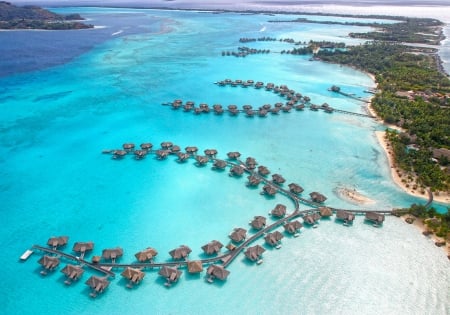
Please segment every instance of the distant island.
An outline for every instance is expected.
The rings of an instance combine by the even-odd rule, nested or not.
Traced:
[[[6,1],[0,1],[0,29],[32,29],[55,30],[85,29],[89,28],[93,28],[93,25],[82,23],[83,18],[78,14],[62,15],[54,13],[37,6],[33,6],[29,5],[21,7],[16,6]]]

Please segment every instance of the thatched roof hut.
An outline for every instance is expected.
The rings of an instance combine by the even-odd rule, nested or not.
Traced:
[[[144,158],[147,154],[147,151],[145,150],[135,150],[134,153],[136,159],[140,159]]]
[[[268,233],[264,238],[266,242],[266,243],[272,246],[274,246],[278,245],[279,241],[285,236],[278,231],[274,231],[276,232]]]
[[[223,160],[216,159],[213,164],[213,169],[218,169],[222,170],[223,169],[227,166],[227,162]]]
[[[367,211],[365,215],[365,219],[372,222],[376,224],[382,224],[385,218],[385,215],[383,214],[371,211]]]
[[[112,151],[113,157],[114,159],[118,159],[124,157],[126,154],[127,156],[127,151],[123,150],[114,150]]]
[[[268,113],[267,110],[263,109],[259,109],[258,111],[258,115],[261,117],[265,117],[267,114]]]
[[[227,155],[229,159],[237,159],[242,155],[238,152],[228,152]]]
[[[166,150],[156,150],[155,154],[156,154],[158,159],[164,159],[169,155],[170,151]]]
[[[124,278],[129,279],[132,284],[136,284],[140,282],[145,277],[145,273],[140,270],[135,268],[127,267],[121,274]]]
[[[273,210],[271,212],[272,215],[276,217],[283,217],[286,213],[286,206],[282,204],[277,204]]]
[[[206,156],[202,156],[198,155],[194,158],[196,159],[196,164],[200,166],[207,164],[209,162],[209,158]]]
[[[233,175],[240,176],[244,173],[244,168],[238,165],[233,165],[231,169],[230,170],[230,175],[233,176]]]
[[[230,234],[229,236],[231,240],[238,243],[244,240],[246,237],[247,230],[246,230],[242,228],[235,228]]]
[[[104,290],[108,287],[110,283],[107,279],[106,277],[91,276],[85,283],[93,290],[90,295],[92,297],[96,297],[98,293],[103,293]]]
[[[291,234],[294,234],[298,232],[298,230],[302,228],[303,226],[298,220],[294,220],[294,221],[289,222],[284,225],[284,227],[285,231]]]
[[[258,163],[256,161],[253,157],[247,157],[245,163],[247,167],[247,168],[252,169],[254,169]]]
[[[140,145],[141,149],[146,150],[147,150],[147,151],[152,149],[153,145],[150,143],[143,143],[141,144]]]
[[[265,176],[269,174],[270,174],[270,172],[267,167],[261,165],[259,166],[258,167],[258,172],[260,175]]]
[[[135,148],[135,144],[131,143],[126,143],[122,145],[123,149],[127,151],[130,151],[134,149]]]
[[[310,194],[311,199],[313,202],[322,203],[328,199],[323,195],[317,192],[313,192],[311,193]]]
[[[140,262],[151,261],[154,259],[154,258],[158,253],[156,249],[149,247],[148,248],[135,254],[136,259]]]
[[[273,174],[272,177],[273,182],[279,184],[281,184],[285,182],[285,179],[279,174]]]
[[[123,256],[123,249],[119,247],[115,247],[117,248],[109,249],[104,249],[102,252],[102,258],[105,259],[111,259],[113,263],[115,263],[115,259],[120,257]]]
[[[277,193],[277,189],[275,188],[271,185],[265,185],[263,188],[262,194],[266,194],[270,196],[272,196],[276,194]]]
[[[190,273],[199,273],[203,271],[203,266],[201,261],[200,260],[197,260],[193,261],[189,261],[187,264],[189,274]]]
[[[257,176],[253,174],[254,175],[250,175],[246,178],[248,178],[248,182],[247,185],[250,186],[257,186],[261,181],[261,179]]]
[[[320,215],[317,213],[311,213],[313,214],[308,214],[303,216],[304,223],[310,224],[311,225],[315,225],[318,220],[320,219]]]
[[[223,246],[223,245],[220,241],[214,240],[206,244],[201,247],[204,252],[209,255],[218,253]]]
[[[66,245],[68,241],[68,236],[61,236],[57,237],[52,237],[48,239],[47,245],[51,246],[54,249],[61,247]]]
[[[46,270],[52,271],[57,267],[58,267],[60,263],[60,259],[58,257],[45,255],[39,259],[38,263],[43,266]],[[41,274],[46,274],[44,273],[43,273]]]
[[[297,194],[299,194],[303,192],[304,190],[301,186],[295,183],[290,183],[288,186],[291,192]]]
[[[188,257],[188,256],[192,251],[189,247],[185,245],[181,245],[181,246],[177,248],[170,251],[169,253],[173,259],[184,259]]]
[[[170,152],[173,153],[177,153],[181,151],[181,150],[180,146],[176,145],[174,145],[170,148]]]
[[[333,215],[333,213],[331,209],[332,208],[326,207],[319,207],[318,209],[321,216],[324,217],[329,217]]]
[[[221,265],[213,265],[215,264],[208,266],[206,273],[211,276],[215,278],[217,278],[221,280],[225,280],[228,276],[230,273],[231,272],[227,270]]]
[[[265,250],[262,246],[258,245],[254,245],[256,246],[248,247],[244,253],[245,256],[252,261],[255,261],[259,259],[263,252],[264,254]]]
[[[265,227],[266,223],[266,218],[263,216],[255,216],[251,223],[250,223],[253,228],[258,230],[264,227]]]
[[[178,157],[177,161],[179,162],[183,162],[187,161],[190,157],[190,154],[186,153],[179,152],[177,155]]]
[[[176,266],[171,267],[169,266],[164,266],[159,270],[158,274],[167,279],[167,281],[165,284],[166,286],[170,286],[171,283],[178,281],[178,280],[182,273],[182,271],[178,270]]]
[[[216,149],[208,149],[204,150],[205,155],[209,157],[215,157],[217,154],[218,153]]]
[[[355,218],[355,214],[351,212],[343,210],[337,210],[336,213],[336,219],[341,220],[347,222],[353,222],[353,221]]]
[[[195,154],[198,150],[199,149],[195,146],[189,146],[185,148],[185,151],[190,154]]]
[[[173,145],[173,143],[169,141],[166,141],[161,143],[161,148],[165,150],[166,150],[170,149]]]
[[[60,271],[64,274],[65,274],[68,279],[68,280],[65,281],[65,284],[69,285],[71,284],[71,280],[74,281],[79,279],[83,275],[84,271],[81,266],[69,264],[68,264]]]

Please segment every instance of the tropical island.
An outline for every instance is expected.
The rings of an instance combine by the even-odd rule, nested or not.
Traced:
[[[61,30],[82,29],[93,28],[93,25],[87,24],[80,22],[83,18],[78,14],[62,15],[54,13],[40,7],[28,5],[21,7],[17,6],[5,1],[0,1],[0,29],[31,29],[54,30]]]

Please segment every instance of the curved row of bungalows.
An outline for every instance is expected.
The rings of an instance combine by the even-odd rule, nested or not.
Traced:
[[[158,254],[157,250],[151,247],[149,247],[135,254],[136,259],[140,262],[153,262],[154,257]]]
[[[67,279],[63,282],[67,285],[69,285],[74,281],[76,281],[80,279],[84,272],[84,268],[83,270],[82,267],[78,265],[67,264],[61,271],[65,275]]]
[[[244,251],[244,255],[250,260],[257,263],[258,264],[262,263],[261,256],[265,251],[265,250],[262,246],[258,245],[256,245],[254,246],[249,247]]]
[[[60,263],[60,259],[58,257],[54,256],[45,255],[41,257],[38,262],[43,268],[43,270],[39,273],[44,276],[48,274],[46,273],[50,271],[53,271],[58,267]]]
[[[365,213],[365,219],[373,223],[374,226],[379,226],[384,222],[385,216],[386,215],[377,212],[369,211]]]
[[[60,247],[67,245],[68,240],[68,236],[60,236],[58,237],[52,237],[48,239],[47,244],[55,250]]]
[[[239,243],[245,240],[246,236],[247,230],[242,228],[234,228],[234,229],[229,235],[230,239],[234,242]]]
[[[208,267],[206,272],[208,276],[207,281],[211,283],[212,283],[214,279],[225,280],[226,280],[230,273],[231,272],[227,270],[221,265],[217,265],[213,264],[209,266]]]
[[[295,183],[290,183],[288,186],[290,191],[295,194],[301,194],[304,190],[301,186]]]
[[[349,223],[353,223],[353,222],[355,218],[355,214],[351,212],[343,210],[337,210],[336,213],[336,219],[344,222],[344,225],[348,225]]]
[[[97,297],[98,294],[103,293],[105,289],[109,286],[110,282],[107,279],[107,277],[104,277],[92,276],[85,282],[91,289],[91,291],[90,296],[93,298]]]
[[[280,218],[286,215],[286,206],[282,204],[277,204],[274,209],[270,212],[271,215],[275,217]]]
[[[299,230],[303,227],[302,223],[297,220],[295,220],[290,222],[289,222],[284,225],[284,228],[286,232],[295,236],[295,237],[299,235],[298,234]]]
[[[169,287],[174,283],[178,281],[182,273],[182,271],[178,270],[176,266],[164,266],[159,270],[158,274],[166,279],[166,283],[164,285],[168,287]]]
[[[257,176],[253,174],[247,177],[248,181],[247,186],[258,186],[261,182],[262,180]]]
[[[263,190],[261,192],[262,195],[273,196],[277,193],[277,189],[271,185],[264,185]]]
[[[322,194],[317,192],[314,192],[310,193],[311,200],[314,202],[318,203],[322,203],[326,201],[328,199]]]
[[[283,234],[278,231],[273,231],[275,232],[269,233],[264,237],[265,242],[271,246],[280,248],[281,245],[280,244],[281,239],[284,238]]]
[[[220,241],[214,240],[206,244],[201,247],[205,254],[210,255],[216,254],[219,253],[219,252],[223,246],[223,245]]]
[[[253,220],[250,223],[253,229],[258,230],[259,230],[265,227],[266,225],[266,218],[263,216],[255,216]]]
[[[120,274],[123,276],[123,277],[129,280],[129,282],[127,285],[128,288],[132,288],[133,286],[138,284],[142,281],[146,274],[139,269],[128,267]]]
[[[192,251],[189,247],[185,245],[181,245],[181,246],[177,248],[170,251],[169,253],[170,255],[174,260],[187,259],[188,256]]]

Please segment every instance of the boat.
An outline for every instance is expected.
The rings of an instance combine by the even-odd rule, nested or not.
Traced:
[[[22,261],[26,261],[34,252],[33,251],[28,249],[29,250],[27,250],[20,256],[20,260]]]
[[[260,259],[255,263],[259,265],[263,263],[263,261],[264,260]]]
[[[275,245],[277,246],[274,248],[279,249],[283,246],[281,244],[277,244],[279,245]]]

